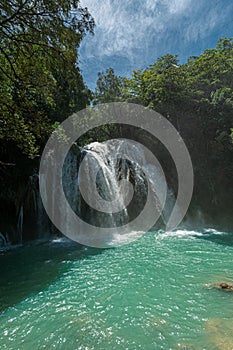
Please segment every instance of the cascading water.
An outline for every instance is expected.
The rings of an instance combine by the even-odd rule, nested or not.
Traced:
[[[29,177],[27,185],[24,190],[21,198],[21,202],[19,206],[18,211],[16,233],[15,244],[21,244],[25,241],[35,239],[47,239],[51,232],[51,228],[49,228],[49,222],[44,210],[43,205],[38,189],[38,176],[39,175],[35,174]]]
[[[122,139],[115,139],[101,143],[94,142],[82,148],[81,153],[80,162],[77,161],[77,157],[71,150],[66,158],[63,170],[63,186],[66,197],[73,211],[83,220],[96,228],[96,236],[100,235],[101,230],[105,228],[116,228],[115,233],[110,237],[108,242],[105,241],[106,245],[114,245],[117,241],[124,243],[133,240],[133,236],[139,235],[140,225],[139,230],[135,229],[135,224],[131,226],[131,222],[138,216],[143,209],[147,201],[148,192],[153,193],[149,203],[150,209],[150,215],[156,212],[158,217],[161,215],[165,225],[171,210],[169,209],[174,205],[175,199],[171,190],[168,191],[169,203],[163,211],[163,203],[166,196],[163,192],[167,189],[164,181],[164,177],[159,166],[149,163],[144,152],[142,145],[133,141]],[[61,209],[61,220],[65,220],[67,229],[69,231],[69,220],[66,211]],[[123,226],[125,229],[118,234],[117,229]],[[53,191],[56,191],[56,184]]]
[[[22,238],[23,234],[23,205],[21,205],[19,211],[18,218],[17,227],[17,231],[18,243],[22,244],[23,236]]]
[[[129,215],[127,209],[127,198],[130,194],[130,189],[127,185],[129,180],[135,181],[135,170],[132,165],[128,163],[126,159],[119,159],[120,149],[116,149],[116,145],[107,143],[102,143],[94,142],[84,147],[82,151],[82,170],[79,174],[79,183],[81,190],[83,187],[85,191],[81,191],[86,203],[90,204],[90,210],[87,219],[99,226],[106,227],[115,227],[121,225],[129,220]],[[138,174],[139,179],[140,174]]]
[[[0,232],[0,247],[3,247],[7,245],[7,240],[5,236]]]

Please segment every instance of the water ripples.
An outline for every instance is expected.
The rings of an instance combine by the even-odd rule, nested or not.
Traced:
[[[1,349],[13,350],[50,349],[72,350],[81,349],[133,349],[218,349],[219,344],[224,347],[217,336],[212,336],[214,330],[221,335],[225,317],[229,319],[228,333],[225,340],[228,347],[230,334],[233,329],[233,320],[230,310],[233,305],[233,296],[211,288],[211,284],[230,278],[233,247],[228,245],[223,246],[207,239],[197,232],[180,231],[176,233],[150,233],[131,245],[103,251],[99,254],[94,254],[92,249],[83,250],[81,254],[77,247],[62,247],[55,260],[53,246],[47,246],[42,253],[43,271],[46,272],[49,265],[58,271],[56,278],[52,277],[51,284],[45,285],[41,279],[41,290],[33,293],[0,314],[0,339]],[[35,256],[40,252],[40,246],[30,248]],[[31,259],[31,263],[36,272],[37,263]],[[15,275],[19,284],[21,276]],[[18,252],[11,256],[16,260]],[[208,232],[208,235],[220,233]]]

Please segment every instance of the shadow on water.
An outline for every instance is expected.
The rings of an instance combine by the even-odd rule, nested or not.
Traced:
[[[101,254],[105,250],[94,248],[88,248],[72,242],[65,243],[59,242],[38,243],[34,243],[23,246],[13,250],[8,251],[0,255],[0,313],[9,307],[16,304],[30,296],[43,290],[56,281],[69,267],[72,261],[86,259],[94,255]]]

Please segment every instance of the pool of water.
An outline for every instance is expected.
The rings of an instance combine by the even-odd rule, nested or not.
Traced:
[[[152,349],[196,349],[233,349],[233,292],[226,292],[215,288],[215,284],[225,281],[233,282],[233,235],[213,230],[197,231],[179,230],[175,232],[149,232],[133,243],[119,248],[102,250],[81,247],[76,244],[60,240],[47,243],[31,244],[0,255],[0,348],[9,350],[56,349],[68,350],[111,349]]]

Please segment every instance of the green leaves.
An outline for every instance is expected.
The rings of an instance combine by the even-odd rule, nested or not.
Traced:
[[[79,0],[30,0],[3,0],[0,5],[0,95],[1,99],[0,114],[1,121],[0,126],[0,139],[4,144],[3,149],[11,145],[10,149],[15,146],[30,158],[36,157],[52,130],[52,126],[55,121],[61,121],[73,112],[85,107],[88,102],[89,97],[77,64],[77,49],[83,36],[88,32],[93,32],[94,21],[86,8],[81,8]]]
[[[94,96],[94,103],[100,103],[109,102],[120,101],[123,96],[123,91],[125,83],[124,79],[120,77],[115,75],[113,68],[109,68],[104,72],[99,72],[98,75],[97,85],[96,90]]]
[[[233,39],[221,38],[215,48],[206,50],[200,56],[190,57],[185,64],[179,66],[177,56],[168,54],[160,58],[153,64],[144,70],[142,69],[133,71],[131,78],[128,79],[116,76],[112,68],[108,69],[105,73],[99,73],[95,97],[95,102],[125,101],[137,103],[156,110],[166,116],[175,126],[181,132],[192,139],[191,144],[202,138],[208,149],[208,142],[213,143],[219,133],[223,132],[228,135],[233,124]]]

